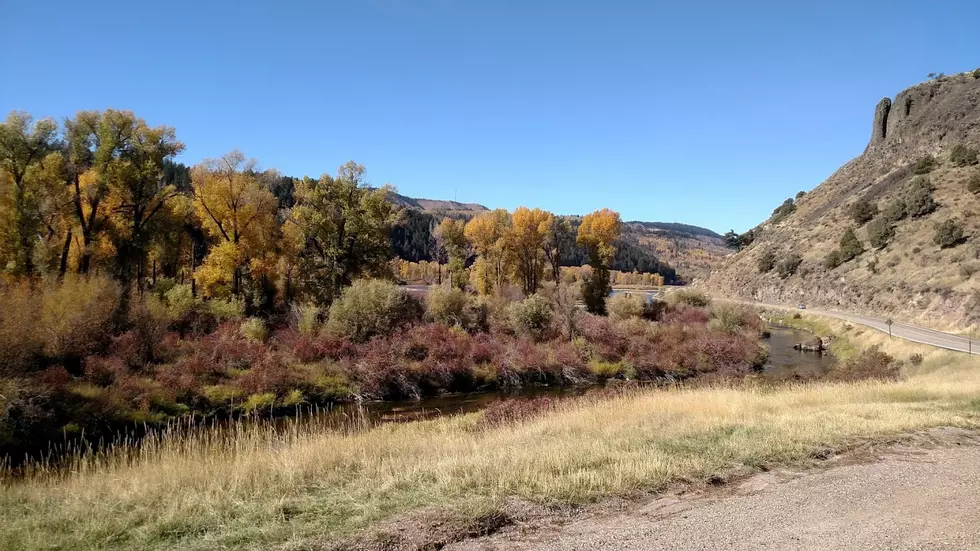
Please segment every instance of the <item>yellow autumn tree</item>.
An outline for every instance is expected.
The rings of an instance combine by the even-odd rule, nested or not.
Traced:
[[[608,209],[601,209],[585,216],[580,224],[577,237],[577,243],[586,249],[592,270],[585,280],[583,291],[583,296],[587,310],[592,313],[599,314],[606,314],[605,304],[606,298],[611,291],[609,270],[616,252],[615,242],[620,236],[622,223],[619,213]]]
[[[248,160],[237,150],[216,159],[209,159],[192,169],[196,212],[208,237],[215,243],[195,277],[208,295],[229,293],[240,294],[247,270],[253,262],[259,273],[272,263],[268,255],[274,248],[280,232],[276,219],[277,201],[274,195],[263,185],[255,168],[255,160]]]
[[[474,270],[476,288],[482,294],[488,295],[500,289],[506,277],[507,269],[505,261],[505,253],[506,241],[510,228],[510,215],[505,209],[497,209],[492,211],[480,213],[467,223],[464,229],[465,236],[471,244],[478,257]]]
[[[540,285],[546,264],[545,249],[546,241],[555,218],[551,213],[538,208],[532,209],[525,207],[517,207],[512,216],[512,224],[507,241],[507,252],[512,261],[515,276],[525,295],[535,294]]]

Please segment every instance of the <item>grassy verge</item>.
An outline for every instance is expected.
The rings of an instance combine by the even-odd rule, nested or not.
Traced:
[[[115,455],[83,464],[67,475],[41,472],[22,481],[6,481],[0,489],[0,549],[123,549],[308,548],[328,543],[403,513],[421,509],[455,510],[457,516],[486,515],[511,496],[543,503],[583,503],[606,496],[656,490],[676,482],[697,482],[747,467],[808,462],[817,451],[939,426],[980,428],[980,374],[975,358],[881,338],[876,332],[851,328],[848,341],[863,346],[877,343],[894,356],[921,353],[925,361],[909,370],[905,379],[891,382],[815,383],[781,387],[726,386],[642,391],[612,398],[575,400],[527,421],[490,428],[483,427],[477,414],[343,434],[296,427],[281,434],[252,428],[157,441],[126,461]]]

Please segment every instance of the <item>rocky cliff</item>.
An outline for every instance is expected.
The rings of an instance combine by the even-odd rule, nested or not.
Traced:
[[[705,285],[714,292],[765,301],[798,302],[909,319],[941,327],[963,327],[980,322],[980,197],[969,180],[980,182],[980,171],[973,156],[980,143],[980,71],[933,79],[900,92],[894,99],[884,98],[875,107],[870,141],[863,154],[849,162],[812,191],[797,198],[794,205],[752,230],[754,240],[713,271]],[[958,228],[962,235],[936,241],[939,225]],[[860,244],[849,241],[846,254],[840,240],[850,228]],[[835,254],[847,260],[827,260]]]

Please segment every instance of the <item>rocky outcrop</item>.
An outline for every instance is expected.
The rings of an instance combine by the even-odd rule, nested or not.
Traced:
[[[806,304],[869,314],[882,314],[944,328],[980,323],[980,198],[966,191],[966,183],[980,168],[952,164],[949,154],[957,144],[980,149],[980,79],[969,72],[919,84],[875,104],[871,137],[863,154],[847,163],[816,188],[798,199],[795,213],[775,223],[766,220],[756,228],[755,241],[714,269],[704,286],[719,294],[769,302]],[[870,246],[867,225],[857,224],[850,218],[849,207],[860,198],[882,207],[904,196],[914,177],[913,165],[926,154],[936,158],[938,166],[928,174],[939,207],[927,216],[905,219],[895,224],[895,234],[888,246],[876,251]],[[866,251],[838,268],[825,268],[824,258],[834,250],[846,228],[854,228]],[[937,223],[952,219],[961,223],[968,239],[957,247],[942,249],[932,241]],[[775,270],[759,273],[759,257],[771,250],[778,262],[795,254],[803,259],[795,273],[782,279]],[[774,197],[773,207],[783,199]]]
[[[872,136],[867,149],[870,149],[884,141],[887,135],[887,125],[889,113],[892,105],[890,98],[883,98],[878,104],[875,110],[873,124]]]

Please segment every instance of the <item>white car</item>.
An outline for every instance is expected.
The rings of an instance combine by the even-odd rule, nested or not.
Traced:
[[[797,307],[799,310],[803,310],[806,309],[806,305],[803,303],[799,303]]]

